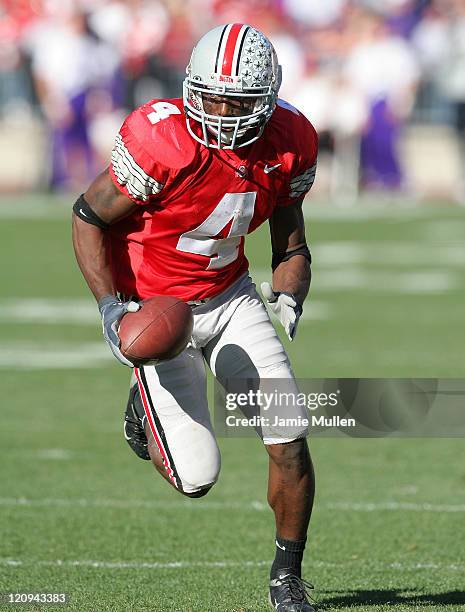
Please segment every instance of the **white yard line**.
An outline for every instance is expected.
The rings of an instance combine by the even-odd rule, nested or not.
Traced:
[[[418,295],[442,293],[446,291],[457,290],[463,286],[463,280],[453,272],[445,269],[441,270],[415,270],[396,272],[390,270],[376,269],[369,270],[360,266],[345,266],[341,263],[340,267],[327,268],[318,272],[316,263],[312,288],[313,294],[321,294],[318,292],[344,292],[348,290],[362,291],[366,294],[395,294]],[[252,276],[257,284],[270,278],[270,271],[264,268],[252,269]],[[311,299],[308,304],[311,309]]]
[[[154,509],[223,510],[227,509],[240,510],[265,511],[269,508],[266,503],[257,500],[249,502],[194,501],[190,500],[168,501],[158,501],[111,499],[61,498],[37,498],[11,497],[0,497],[0,506],[31,507],[60,507],[93,508],[97,507],[106,508],[137,508]],[[465,513],[465,504],[445,504],[417,503],[390,501],[382,502],[342,502],[326,502],[318,507],[324,510],[339,510],[363,513],[385,511],[395,512],[399,511],[427,513]]]
[[[465,244],[452,244],[441,242],[397,242],[387,241],[377,242],[341,241],[315,243],[312,247],[312,253],[314,257],[314,263],[321,268],[328,268],[341,265],[349,267],[355,264],[366,264],[372,267],[380,265],[390,269],[393,265],[412,268],[419,265],[423,269],[428,266],[437,267],[442,265],[446,266],[465,267]]]
[[[113,499],[57,498],[41,498],[37,499],[20,497],[16,498],[0,497],[0,506],[33,507],[60,507],[93,508],[97,507],[104,508],[120,508],[124,509],[131,508],[160,509],[180,509],[197,510],[199,509],[224,510],[229,508],[235,510],[242,510],[263,511],[268,508],[267,504],[259,501],[243,502],[226,502],[204,501],[197,503],[187,499],[176,501],[156,501]]]
[[[43,345],[19,341],[0,342],[0,369],[16,370],[21,369],[29,370],[42,369],[82,369],[103,366],[113,362],[114,358],[102,338],[102,341],[97,343],[84,343],[68,344],[58,343],[54,345]]]
[[[30,199],[22,203],[16,195],[13,202],[5,202],[3,196],[0,200],[0,219],[9,220],[24,219],[33,220],[37,219],[68,221],[71,225],[71,213],[73,202],[71,195],[69,202],[66,206],[62,204],[46,204],[39,202],[34,202]]]
[[[100,319],[96,305],[93,300],[82,298],[75,300],[71,299],[21,298],[0,299],[0,322],[57,325],[69,324],[74,325],[88,325],[93,326],[97,329],[100,325]],[[329,316],[329,304],[318,300],[313,300],[305,312],[303,318],[309,320],[326,320]]]
[[[0,566],[9,567],[29,567],[34,566],[57,567],[83,567],[112,570],[127,569],[141,570],[200,568],[260,567],[269,565],[270,560],[246,561],[231,561],[227,560],[213,561],[178,561],[156,562],[108,561],[84,559],[78,560],[43,560],[0,558]],[[336,563],[319,560],[312,560],[308,563],[308,567],[334,568],[341,568],[367,566],[376,571],[396,570],[401,571],[429,571],[434,570],[456,572],[465,572],[465,565],[458,564],[422,563],[380,563],[367,560],[357,560],[351,559],[344,562]]]
[[[303,210],[305,219],[311,222],[312,220],[342,222],[354,222],[386,219],[392,221],[397,219],[402,221],[436,219],[441,215],[441,206],[429,206],[412,199],[391,197],[387,196],[381,204],[381,196],[368,195],[359,200],[354,206],[339,206],[321,199],[316,200],[310,196],[304,203]],[[457,212],[460,212],[460,207],[456,207]],[[378,200],[375,204],[374,199]]]
[[[44,323],[49,324],[70,324],[99,325],[100,319],[96,303],[93,300],[85,298],[43,298],[37,297],[27,298],[11,297],[11,298],[0,300],[0,322]]]
[[[363,196],[353,207],[339,206],[330,201],[310,195],[303,207],[305,217],[310,220],[323,220],[342,222],[377,219],[420,219],[437,218],[441,211],[441,206],[426,205],[413,199],[394,197],[387,195],[381,202],[382,195],[371,195]],[[49,219],[70,220],[74,198],[70,195],[61,197],[52,196],[42,196],[38,198],[27,196],[23,198],[4,196],[0,197],[0,218],[7,219]]]
[[[65,449],[55,448],[44,448],[30,453],[34,457],[39,459],[50,460],[69,460],[73,458],[73,452],[69,450]],[[28,455],[30,454],[27,452],[24,454]]]
[[[161,562],[139,562],[121,561],[111,562],[91,560],[59,560],[44,561],[46,560],[33,561],[10,559],[0,559],[0,565],[9,566],[36,565],[44,566],[71,567],[85,567],[109,569],[176,569],[194,567],[208,567],[212,568],[216,567],[221,568],[226,567],[243,567],[269,565],[269,561],[246,561],[242,562],[228,561],[219,561],[213,562],[203,561],[195,562],[183,561]]]
[[[401,511],[416,512],[451,513],[465,513],[465,504],[440,504],[387,501],[385,502],[362,503],[344,502],[330,502],[325,505],[325,509],[338,510],[345,510],[355,512]]]

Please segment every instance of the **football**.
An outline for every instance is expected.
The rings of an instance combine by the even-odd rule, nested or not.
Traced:
[[[140,302],[140,308],[137,312],[125,314],[121,320],[118,333],[121,341],[120,350],[124,356],[137,366],[143,365],[153,361],[167,360],[173,358],[182,352],[186,346],[191,336],[193,327],[193,317],[191,308],[188,304],[172,296],[154,296]]]

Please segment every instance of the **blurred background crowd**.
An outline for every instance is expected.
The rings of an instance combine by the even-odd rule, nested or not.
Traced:
[[[79,191],[107,164],[114,138],[125,115],[140,103],[156,97],[178,97],[192,46],[211,26],[231,21],[247,22],[262,30],[272,40],[284,69],[281,96],[301,109],[319,130],[321,145],[318,190],[341,200],[354,201],[362,191],[407,194],[412,197],[436,197],[463,202],[465,197],[465,0],[2,0],[0,11],[0,141],[3,153],[0,168],[0,192],[45,189]]]

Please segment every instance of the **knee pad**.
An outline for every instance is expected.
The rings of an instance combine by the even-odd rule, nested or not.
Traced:
[[[177,431],[170,446],[171,453],[174,463],[179,488],[184,494],[203,496],[217,482],[221,466],[221,457],[216,441],[210,430],[198,423],[189,423]]]
[[[218,478],[220,469],[220,462],[213,458],[212,463],[199,462],[199,464],[193,464],[189,466],[184,466],[178,469],[178,478],[180,482],[180,488],[183,493],[191,497],[201,497],[207,494],[216,482]]]

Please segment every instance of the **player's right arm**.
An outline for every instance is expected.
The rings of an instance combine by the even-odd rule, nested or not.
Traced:
[[[180,108],[168,101],[152,101],[137,109],[126,118],[115,140],[110,167],[95,180],[84,195],[83,215],[76,203],[74,208],[73,225],[73,241],[77,259],[86,281],[98,302],[105,296],[115,294],[108,253],[105,248],[105,230],[113,223],[129,215],[140,206],[148,205],[157,200],[169,181],[171,164],[177,169],[188,165],[192,159],[195,149],[185,127],[185,122]]]
[[[112,351],[119,361],[127,365],[133,365],[119,352],[120,340],[118,336],[119,322],[126,312],[138,310],[139,304],[132,302],[122,302],[115,294],[117,288],[114,284],[106,233],[111,225],[132,214],[138,207],[150,204],[156,199],[169,179],[169,168],[160,161],[160,154],[170,161],[184,149],[173,125],[168,130],[168,140],[164,131],[155,133],[153,127],[163,120],[169,121],[171,117],[182,114],[178,107],[166,101],[152,101],[136,110],[126,118],[115,140],[110,167],[95,180],[86,192],[78,199],[73,208],[73,243],[78,264],[89,287],[97,300],[102,319],[103,333]],[[155,159],[153,151],[157,153]]]
[[[105,233],[107,228],[113,223],[129,215],[139,206],[120,191],[114,183],[107,169],[95,179],[89,188],[77,202],[73,211],[72,230],[73,244],[77,260],[82,273],[90,289],[98,302],[105,296],[115,295],[108,253],[106,246]]]
[[[126,312],[138,310],[139,305],[133,302],[122,302],[116,296],[111,271],[108,251],[106,245],[105,232],[111,224],[131,214],[137,206],[134,202],[117,189],[113,182],[107,169],[94,181],[86,192],[77,201],[73,208],[72,232],[74,249],[79,266],[88,285],[97,300],[102,320],[103,334],[111,350],[117,359],[123,364],[132,367],[132,363],[121,354],[118,332],[119,322]]]

